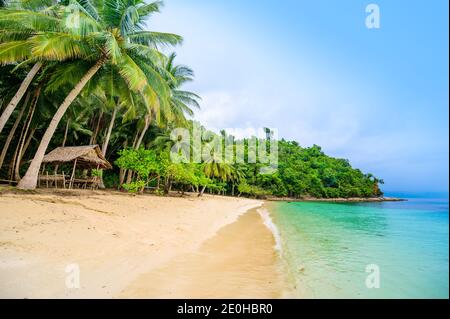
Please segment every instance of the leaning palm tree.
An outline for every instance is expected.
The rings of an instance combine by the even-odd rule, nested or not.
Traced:
[[[24,64],[28,65],[32,65],[26,76],[23,80],[19,88],[8,104],[5,108],[0,117],[0,134],[6,123],[18,104],[20,102],[37,73],[41,70],[43,63],[40,59],[32,58],[31,55],[32,48],[31,43],[26,40],[40,32],[56,31],[57,25],[53,16],[57,14],[55,8],[42,10],[40,6],[33,5],[25,1],[14,1],[10,8],[6,6],[6,0],[1,7],[6,7],[0,10],[0,65],[14,63],[21,60],[25,60]],[[35,18],[39,19],[39,23],[34,23]],[[27,4],[25,9],[22,5],[23,3]],[[27,19],[23,18],[25,12]]]
[[[133,97],[136,94],[129,88],[128,84],[112,65],[107,64],[103,68],[96,76],[96,81],[90,81],[78,97],[74,102],[78,105],[91,110],[89,117],[93,111],[99,111],[107,117],[109,117],[109,124],[103,136],[102,153],[106,154],[114,125],[119,112],[125,112],[126,120],[130,120],[130,114],[134,114],[136,106]],[[77,63],[66,63],[57,68],[53,73],[53,75],[47,86],[47,92],[55,93],[65,88],[75,86],[84,72],[83,68],[84,60]],[[77,112],[71,107],[71,114],[70,118],[74,118]],[[95,138],[100,133],[96,131]],[[96,124],[100,127],[100,122]],[[104,128],[97,127],[99,130]]]
[[[63,51],[70,49],[83,51],[86,63],[90,66],[87,71],[69,93],[59,107],[44,135],[33,159],[25,175],[17,187],[23,189],[32,189],[36,187],[39,169],[50,141],[61,119],[70,105],[77,97],[86,85],[103,66],[109,64],[116,68],[132,90],[139,93],[149,109],[154,109],[161,105],[166,105],[169,97],[169,88],[156,69],[155,64],[163,55],[156,49],[156,45],[165,44],[175,45],[181,42],[181,37],[173,34],[152,32],[142,30],[143,21],[151,14],[158,11],[162,3],[158,1],[148,4],[141,0],[111,0],[97,1],[92,3],[88,0],[78,2],[72,0],[67,8],[79,12],[77,25],[69,30],[74,35],[79,37],[79,45],[68,47],[56,45],[48,46],[48,39],[52,39],[55,35],[42,35],[38,42],[34,39],[29,40],[33,45],[33,54],[45,58],[51,58]]]

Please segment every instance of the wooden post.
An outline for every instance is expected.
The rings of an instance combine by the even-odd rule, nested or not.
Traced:
[[[56,190],[58,188],[57,183],[58,182],[57,177],[56,170],[54,173],[55,185]]]
[[[40,188],[41,184],[41,178],[40,180],[41,175],[45,174],[44,173],[46,163],[45,165],[45,162],[42,166],[42,169],[39,175],[38,176],[38,185]]]
[[[73,185],[74,175],[75,177],[75,172],[77,161],[77,159],[75,159],[72,173],[70,182],[69,187],[69,189],[71,189]]]
[[[48,175],[48,171],[46,171],[46,185],[48,189],[49,187],[49,182]]]
[[[63,180],[62,178],[63,182],[63,188],[65,189],[66,188],[65,185],[65,174],[63,170],[62,172]]]
[[[95,177],[95,181],[92,185],[92,188],[93,190],[98,188],[99,180],[100,182],[100,177],[96,175]],[[97,164],[97,166],[96,170],[97,170],[96,174],[98,174],[99,170],[99,164]]]

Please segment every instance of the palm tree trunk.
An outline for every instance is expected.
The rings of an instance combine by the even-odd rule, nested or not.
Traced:
[[[108,129],[107,133],[104,140],[102,148],[102,152],[103,156],[106,156],[106,153],[111,135],[115,120],[117,112],[118,106],[116,105],[113,111],[112,116]]]
[[[91,137],[90,141],[90,145],[92,145],[96,144],[96,141],[100,126],[101,121],[103,116],[103,111],[100,112],[98,119],[93,135]]]
[[[8,175],[10,180],[14,180],[14,170],[16,162],[16,159],[20,145],[20,141],[22,140],[23,134],[23,129],[22,127],[21,133],[19,137],[18,142],[10,162],[9,167]]]
[[[23,189],[35,189],[36,187],[38,174],[44,155],[61,119],[71,104],[76,98],[88,82],[104,64],[105,59],[100,59],[95,65],[91,67],[67,96],[63,102],[59,107],[42,138],[37,151],[25,175],[18,184],[18,188]]]
[[[68,134],[68,132],[70,124],[70,118],[68,118],[66,124],[63,139],[61,146],[64,147],[66,143]],[[59,167],[58,163],[54,168],[54,173],[56,176]]]
[[[120,168],[119,175],[119,185],[118,189],[120,189],[123,184],[126,172],[126,170],[122,168]],[[125,139],[124,144],[123,142],[123,147],[124,149],[127,148],[128,144],[128,139]]]
[[[16,93],[7,106],[4,110],[0,118],[0,133],[1,133],[6,123],[14,110],[26,92],[33,79],[39,70],[42,66],[42,62],[37,62],[32,68],[27,75]]]
[[[127,176],[127,182],[125,183],[130,183],[131,181],[132,174],[130,170],[124,169],[123,173],[123,177],[122,175],[121,178],[120,186],[122,186],[125,179],[125,176]],[[136,134],[133,141],[132,147],[133,149],[137,146],[136,145],[139,135],[139,128],[137,128]]]
[[[16,130],[19,124],[29,100],[30,96],[30,92],[28,92],[25,100],[23,105],[11,130],[6,140],[1,153],[0,156],[0,170],[2,166],[7,153],[7,151],[14,136]]]
[[[206,188],[206,186],[205,184],[202,188],[201,192],[198,194],[198,197],[201,197],[203,194]]]
[[[36,128],[32,128],[30,132],[29,136],[28,136],[23,148],[21,156],[21,159],[25,154],[31,141],[34,136],[34,134],[36,130]]]
[[[70,124],[70,119],[71,118],[67,119],[67,121],[66,125],[63,139],[62,143],[62,147],[64,147],[66,143],[68,134],[68,132]]]
[[[114,108],[110,122],[109,126],[106,133],[102,147],[102,153],[105,158],[108,146],[115,120],[117,112],[118,106],[117,104]],[[98,185],[100,189],[104,189],[105,187],[103,180],[103,175],[101,174],[99,178],[99,185]]]
[[[28,137],[27,138],[25,143],[21,154],[20,155],[20,159],[18,159],[18,164],[19,166],[21,162],[23,157],[27,150],[33,137],[36,130],[36,128],[32,128]]]
[[[126,182],[126,184],[130,184],[132,180],[133,176],[133,172],[132,170],[128,170]]]
[[[39,86],[36,90],[34,96],[33,101],[28,114],[26,124],[24,124],[23,137],[21,140],[19,149],[17,153],[17,158],[15,162],[14,169],[14,180],[19,182],[20,178],[20,166],[22,158],[23,152],[24,144],[27,138],[28,131],[31,124],[39,97],[40,96],[41,86]]]
[[[150,124],[150,116],[148,113],[145,117],[145,123],[144,127],[142,131],[135,147],[135,149],[139,149],[139,148],[148,129]]]
[[[119,189],[121,188],[124,183],[125,178],[126,170],[122,169],[120,169],[119,174]]]

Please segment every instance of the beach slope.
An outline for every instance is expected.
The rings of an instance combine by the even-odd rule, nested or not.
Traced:
[[[274,271],[274,266],[264,267],[274,262],[273,242],[267,229],[263,228],[261,219],[256,218],[256,214],[242,220],[238,217],[251,209],[261,205],[262,201],[217,196],[191,197],[160,197],[147,195],[133,196],[116,192],[62,191],[49,193],[25,194],[3,193],[0,197],[0,298],[53,298],[176,297],[192,297],[196,296],[215,297],[233,293],[232,286],[240,283],[232,280],[243,276],[242,285],[247,297],[273,297],[274,289],[252,293],[253,288],[272,275],[263,272],[245,275],[245,269],[249,269],[248,262],[254,263],[256,268],[261,264],[265,271]],[[216,266],[223,260],[229,262],[224,266],[231,274],[231,284],[219,286],[219,290],[210,288],[211,278],[221,275]],[[185,264],[191,279],[198,279],[201,273],[206,276],[204,289],[197,289],[178,274],[180,262]],[[239,258],[253,250],[251,241],[258,242],[254,235],[263,237],[259,245],[264,245],[266,253],[261,249],[247,259]],[[209,257],[210,273],[202,264],[205,254]],[[234,223],[248,229],[246,233],[242,233],[237,226],[225,228]],[[160,286],[156,287],[149,279],[158,278]],[[174,287],[183,282],[187,284],[176,292]],[[243,248],[236,254],[233,246]],[[163,276],[154,276],[164,268]],[[255,229],[255,233],[248,233],[249,229]],[[238,241],[248,240],[239,246]]]

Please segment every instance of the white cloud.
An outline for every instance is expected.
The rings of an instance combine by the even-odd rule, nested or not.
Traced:
[[[202,96],[201,109],[194,117],[208,128],[254,128],[267,127],[278,128],[280,137],[296,140],[303,146],[318,144],[330,155],[348,158],[352,163],[366,171],[375,173],[389,181],[403,174],[414,173],[418,164],[409,163],[408,157],[425,147],[430,148],[430,135],[417,130],[417,126],[408,119],[395,114],[395,101],[390,101],[386,93],[371,87],[370,79],[360,74],[344,73],[342,65],[332,69],[333,61],[322,61],[320,56],[307,56],[300,52],[294,52],[295,60],[290,59],[270,43],[258,43],[239,28],[239,24],[228,20],[218,12],[202,7],[168,3],[164,13],[152,20],[151,29],[178,33],[184,36],[185,42],[182,48],[178,48],[178,62],[191,66],[196,74],[196,81],[186,87]],[[379,104],[386,110],[392,105],[392,113],[387,114],[379,111]],[[314,48],[308,48],[308,52],[314,52]]]

